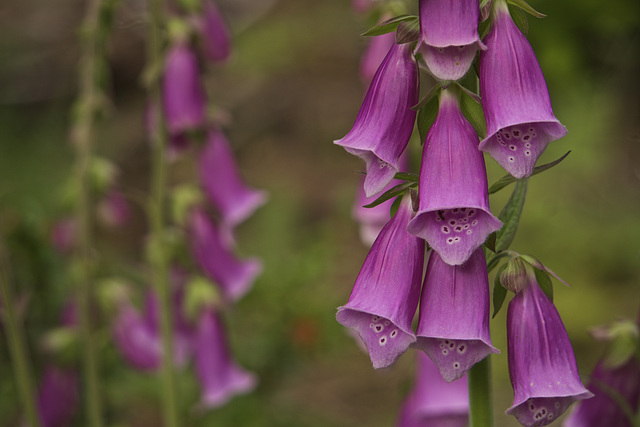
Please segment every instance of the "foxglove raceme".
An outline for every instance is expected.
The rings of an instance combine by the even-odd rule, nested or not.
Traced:
[[[491,343],[489,327],[489,286],[485,259],[482,249],[477,249],[465,264],[458,266],[452,266],[445,263],[438,254],[432,251],[428,263],[420,303],[420,312],[415,347],[425,352],[435,363],[444,379],[449,382],[459,379],[475,364],[490,354],[499,352]]]
[[[198,378],[202,387],[202,394],[201,403],[204,407],[213,408],[224,404],[235,395],[247,393],[254,389],[257,381],[253,374],[242,369],[232,360],[228,346],[223,325],[219,315],[210,310],[206,310],[201,313],[195,337],[195,366]]]
[[[53,366],[47,366],[38,389],[38,398],[37,402],[39,415],[42,427],[66,427],[70,424],[78,408],[79,396],[79,378],[75,371]]]
[[[369,38],[369,43],[361,58],[359,69],[361,79],[368,84],[373,80],[375,74],[390,48],[395,44],[395,32],[385,33],[385,34]]]
[[[611,392],[616,393],[623,399],[634,414],[638,412],[640,393],[640,363],[636,357],[632,356],[626,363],[616,367],[608,367],[603,361],[599,362],[592,374],[590,383],[588,388],[596,395],[591,399],[579,402],[564,423],[562,427],[599,427],[604,426],[633,427],[631,422],[623,411],[619,403],[612,397]]]
[[[357,331],[366,346],[374,368],[382,368],[393,364],[415,339],[411,326],[418,302],[423,268],[424,242],[406,232],[406,226],[413,214],[410,198],[405,196],[396,214],[383,228],[368,254],[358,276],[347,304],[338,309],[337,318],[338,322]]]
[[[445,89],[441,95],[439,111],[435,121],[427,135],[423,150],[419,182],[419,209],[417,215],[410,223],[407,230],[411,233],[426,240],[447,264],[458,265],[464,263],[479,246],[484,242],[488,235],[501,227],[501,222],[491,214],[489,207],[486,171],[483,157],[477,146],[478,138],[473,128],[461,112],[456,95]]]
[[[390,49],[375,75],[366,95],[353,127],[347,135],[333,143],[343,146],[347,152],[356,155],[365,161],[367,173],[364,186],[367,198],[377,194],[391,181],[399,169],[398,159],[406,147],[414,126],[416,112],[410,109],[418,102],[418,70],[409,45],[394,45]]]
[[[265,192],[252,189],[245,184],[242,178],[231,148],[227,140],[221,131],[213,129],[209,131],[206,145],[201,154],[199,162],[199,168],[200,180],[210,200],[222,217],[222,226],[231,229],[246,219],[259,207],[266,202],[267,197]]]
[[[223,62],[229,58],[231,51],[231,44],[229,30],[226,22],[219,10],[217,6],[213,0],[205,0],[203,6],[203,12],[198,24],[200,31],[205,55],[211,62]]]
[[[259,259],[253,258],[242,260],[237,259],[222,242],[220,233],[216,226],[200,208],[194,208],[190,214],[188,228],[192,253],[201,269],[213,280],[218,284],[226,297],[232,300],[238,300],[249,290],[255,279],[262,272],[262,265]]]
[[[419,4],[420,24],[420,50],[429,69],[436,78],[443,80],[457,80],[465,75],[472,63],[478,49],[485,49],[478,35],[479,9],[479,0],[420,0]]]
[[[434,363],[423,352],[416,352],[417,364],[416,381],[412,391],[406,398],[401,411],[398,427],[466,427],[468,423],[469,402],[467,381],[466,377],[450,383],[445,382]]]
[[[505,169],[516,178],[521,178],[531,175],[538,158],[550,142],[566,135],[567,130],[554,116],[545,80],[534,52],[526,38],[511,19],[506,2],[498,0],[494,6],[495,13],[492,27],[485,39],[487,50],[480,53],[479,72],[480,86],[483,108],[487,124],[487,138],[480,143],[480,149],[487,152]]]
[[[200,73],[197,59],[195,54],[185,42],[176,42],[170,48],[165,61],[165,66],[162,84],[163,102],[168,130],[170,135],[178,135],[190,130],[196,129],[203,125],[205,120],[206,104],[205,92],[200,79]]]
[[[514,296],[509,305],[507,317],[507,329],[509,372],[515,396],[512,407],[507,410],[507,414],[514,415],[526,427],[547,425],[559,417],[574,401],[588,398],[593,396],[583,385],[580,380],[574,355],[568,336],[555,306],[539,287],[534,277],[530,277],[528,285],[520,292]]]

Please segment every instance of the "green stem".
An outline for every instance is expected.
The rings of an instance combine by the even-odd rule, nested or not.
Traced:
[[[151,251],[152,279],[157,288],[160,301],[160,314],[163,352],[162,369],[163,418],[165,427],[178,427],[178,420],[173,353],[173,339],[171,293],[171,287],[168,277],[168,257],[166,252],[164,207],[166,196],[166,135],[161,93],[161,79],[156,75],[151,85],[150,92],[152,108],[155,108],[156,127],[153,131],[153,152],[151,180],[151,194],[149,210],[149,221],[151,225],[153,247]],[[163,0],[151,0],[150,10],[151,16],[149,39],[149,69],[156,71],[162,69],[163,59],[163,46],[161,36],[161,28],[163,21],[162,7]]]
[[[35,403],[35,398],[32,375],[29,362],[29,357],[24,332],[18,321],[14,308],[15,308],[12,291],[10,288],[10,278],[9,265],[5,258],[4,253],[0,253],[0,294],[3,302],[2,311],[5,329],[7,337],[7,341],[13,365],[15,367],[14,371],[19,392],[29,426],[34,427],[39,427],[41,425]]]
[[[472,367],[468,374],[469,397],[470,409],[470,427],[494,427],[493,410],[493,397],[491,375],[491,366],[490,355],[483,360]]]

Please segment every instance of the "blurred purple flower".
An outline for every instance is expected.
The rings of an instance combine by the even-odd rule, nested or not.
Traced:
[[[501,227],[501,222],[490,213],[486,172],[483,156],[477,147],[478,138],[474,129],[461,112],[456,95],[452,94],[450,89],[441,93],[439,112],[427,135],[423,150],[419,184],[419,207],[417,215],[410,223],[407,229],[410,233],[425,239],[447,264],[458,265],[464,263],[479,246],[484,242],[488,235]]]
[[[415,339],[411,326],[418,302],[423,269],[424,249],[424,242],[406,233],[406,226],[413,214],[410,198],[405,196],[396,214],[383,228],[368,254],[358,276],[347,304],[338,309],[337,318],[338,322],[357,331],[367,348],[374,368],[382,368],[393,364]]]
[[[97,211],[98,216],[101,221],[108,226],[113,228],[120,227],[127,223],[131,216],[131,209],[129,203],[119,190],[111,190],[98,202]]]
[[[51,236],[50,234],[51,243],[57,251],[63,254],[68,254],[74,249],[77,236],[77,225],[74,217],[67,217],[59,220],[54,223],[51,230]]]
[[[37,405],[42,427],[64,427],[69,426],[78,408],[79,398],[79,379],[77,374],[74,370],[57,367],[53,365],[48,365],[45,368],[38,390]]]
[[[561,319],[554,305],[540,288],[530,272],[528,285],[510,300],[507,317],[507,332],[509,371],[515,396],[512,407],[507,410],[507,414],[514,415],[520,423],[527,427],[547,425],[562,415],[574,401],[588,398],[594,396],[583,385],[580,380],[572,347]]]
[[[218,314],[210,310],[206,310],[201,313],[194,340],[195,346],[195,367],[198,379],[201,384],[202,390],[201,404],[207,408],[215,408],[223,405],[235,395],[247,393],[255,388],[257,381],[255,375],[241,368],[232,360],[223,324]]]
[[[506,2],[497,2],[494,6],[494,18],[492,27],[485,39],[487,50],[480,53],[479,74],[483,108],[487,124],[487,138],[480,143],[480,149],[487,152],[505,169],[516,178],[521,178],[531,175],[538,158],[550,142],[566,135],[567,130],[554,116],[545,79],[532,47],[510,17]]]
[[[420,26],[421,35],[419,48],[430,71],[437,78],[443,80],[457,80],[464,76],[470,67],[478,49],[485,49],[478,35],[479,9],[479,0],[420,0],[419,4]]]
[[[239,299],[247,293],[256,278],[262,272],[262,264],[259,259],[253,258],[242,260],[237,259],[224,244],[219,231],[216,226],[201,208],[193,208],[190,214],[188,225],[190,240],[191,250],[200,268],[213,280],[218,284],[226,297],[234,301]]]
[[[228,141],[221,131],[213,129],[209,131],[206,145],[201,154],[199,162],[199,172],[200,180],[210,200],[221,216],[222,220],[221,226],[228,229],[232,229],[240,223],[247,219],[255,210],[266,202],[267,196],[265,192],[253,189],[246,185],[242,178],[235,158]]]
[[[228,26],[224,18],[213,0],[205,0],[203,6],[203,11],[196,24],[200,32],[204,53],[207,58],[213,62],[224,62],[229,58],[231,51],[231,39]]]
[[[371,9],[373,4],[373,0],[352,0],[352,9],[358,13],[363,13],[367,12]]]
[[[405,400],[402,407],[397,427],[466,427],[468,423],[469,402],[467,381],[465,377],[450,383],[445,382],[433,361],[422,352],[416,352],[416,361],[417,366],[414,387]]]
[[[361,57],[359,69],[361,79],[368,84],[373,80],[375,74],[386,55],[395,43],[395,32],[391,32],[369,38],[369,43]]]
[[[444,379],[449,382],[461,378],[472,366],[492,353],[499,353],[497,349],[492,346],[489,328],[489,312],[490,308],[488,279],[485,259],[482,249],[477,249],[465,264],[458,266],[452,266],[445,263],[436,252],[432,251],[428,263],[420,303],[418,327],[416,334],[417,340],[413,347],[423,350],[435,363]]]
[[[174,134],[170,133],[168,136],[167,149],[167,156],[169,161],[174,161],[184,152],[188,150],[190,143],[189,137],[184,133],[178,133]],[[146,130],[149,137],[149,142],[154,142],[154,138],[153,136],[156,131],[157,121],[155,110],[150,103],[146,108],[144,117]]]
[[[388,184],[399,169],[398,159],[406,147],[413,130],[416,112],[410,109],[418,102],[418,70],[412,54],[410,46],[394,44],[378,69],[368,90],[354,125],[347,135],[334,143],[344,147],[346,151],[363,159],[366,164],[367,173],[364,186],[365,194],[370,197],[380,192]]]

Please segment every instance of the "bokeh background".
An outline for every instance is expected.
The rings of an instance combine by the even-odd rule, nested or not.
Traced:
[[[228,316],[232,347],[241,365],[259,374],[260,384],[254,393],[236,398],[223,408],[203,414],[194,408],[200,392],[189,368],[180,374],[179,391],[185,426],[393,426],[403,397],[411,387],[414,355],[410,350],[391,368],[374,372],[367,357],[335,319],[335,308],[345,303],[367,250],[350,215],[362,162],[332,143],[351,128],[364,93],[357,66],[366,42],[360,35],[367,27],[366,19],[354,13],[348,0],[219,0],[234,34],[234,57],[225,65],[210,69],[208,84],[214,103],[229,113],[227,132],[249,184],[268,190],[271,200],[238,230],[241,254],[261,256],[266,268],[253,289]],[[533,6],[549,16],[544,19],[529,18],[529,37],[547,79],[555,114],[570,131],[566,137],[551,144],[540,160],[542,164],[573,151],[560,166],[533,178],[513,250],[535,255],[573,286],[555,285],[555,301],[573,343],[581,373],[585,379],[605,348],[591,339],[587,329],[623,317],[636,318],[640,300],[640,4],[635,0],[597,1],[593,0],[531,0]],[[12,252],[15,290],[22,304],[35,374],[39,375],[46,361],[40,338],[55,322],[71,289],[64,260],[51,251],[46,239],[53,220],[62,215],[65,184],[73,170],[73,153],[68,136],[70,109],[77,91],[78,31],[85,5],[78,0],[26,0],[0,3],[0,188],[3,229]],[[140,84],[145,61],[146,19],[142,0],[123,0],[116,17],[108,54],[111,100],[97,130],[97,152],[118,164],[122,186],[129,195],[148,192],[149,152],[143,124],[145,93]],[[108,343],[109,334],[105,324],[102,362],[109,426],[160,426],[158,376],[131,371]],[[144,239],[148,231],[142,206],[134,206],[134,220],[118,231],[98,230],[98,248],[103,257],[104,273],[144,278]],[[503,353],[493,357],[497,426],[516,426],[515,420],[503,414],[513,398],[508,379],[505,332],[506,309],[492,321],[493,342]],[[0,426],[18,426],[19,412],[17,395],[5,341],[0,340]],[[192,153],[170,166],[171,182],[195,182]],[[492,209],[497,213],[510,195],[507,189],[491,197]],[[490,184],[504,174],[493,160],[486,157]],[[411,149],[419,152],[419,141],[414,138]]]

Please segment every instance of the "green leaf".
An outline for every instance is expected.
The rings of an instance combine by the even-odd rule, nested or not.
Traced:
[[[415,20],[410,20],[412,21],[401,22],[398,26],[395,37],[396,44],[402,44],[419,41],[420,36],[420,30],[419,21]]]
[[[552,282],[548,275],[545,271],[535,268],[534,268],[536,280],[537,280],[538,284],[543,291],[549,298],[553,302],[553,287]]]
[[[464,88],[463,88],[460,106],[464,115],[474,128],[480,137],[484,139],[486,135],[486,121],[482,106],[475,97]]]
[[[522,9],[518,7],[509,4],[508,8],[511,16],[514,22],[522,32],[526,36],[528,32],[528,21],[526,16]]]
[[[507,249],[514,239],[517,229],[521,213],[525,202],[528,178],[523,178],[525,179],[519,180],[509,200],[500,213],[499,218],[503,224],[501,228],[497,231],[496,242],[496,250],[499,252]]]
[[[501,259],[509,255],[508,252],[501,252],[490,258],[487,262],[487,272],[490,273],[498,264],[500,260]]]
[[[640,343],[640,335],[638,330],[638,326],[635,322],[629,321],[622,321],[614,323],[609,329],[611,338],[611,343],[604,360],[607,367],[615,369],[626,363],[638,351]]]
[[[390,209],[390,217],[392,217],[396,214],[398,210],[403,197],[402,196],[398,196],[394,201]]]
[[[489,190],[489,194],[493,194],[505,187],[519,180],[508,174],[507,174],[490,186]],[[563,155],[563,156],[556,160],[547,164],[535,167],[531,175],[533,176],[542,172],[555,166],[565,159],[572,151],[569,151]]]
[[[419,22],[418,17],[414,15],[400,15],[395,17],[378,24],[360,35],[363,36],[376,36],[388,33],[395,31],[400,23],[403,22],[414,21]]]
[[[486,247],[492,251],[492,252],[496,253],[496,232],[492,232],[487,238],[484,243]]]
[[[388,190],[379,197],[373,202],[363,207],[367,208],[371,208],[379,205],[394,197],[401,195],[408,189],[416,186],[416,183],[410,182],[404,182],[406,183],[399,184],[395,186]]]
[[[543,18],[547,16],[537,11],[532,7],[524,0],[507,0],[509,4],[516,6],[524,11],[537,18]]]
[[[493,296],[493,305],[494,309],[492,317],[493,319],[497,315],[501,308],[503,304],[507,294],[507,290],[500,284],[500,276],[502,272],[506,267],[506,264],[503,264],[500,268],[496,274],[494,281]]]
[[[421,144],[424,144],[428,131],[431,126],[435,120],[437,116],[439,104],[438,97],[434,95],[424,106],[419,109],[417,116],[417,123]]]
[[[411,182],[416,182],[416,184],[419,180],[419,176],[417,174],[411,173],[399,172],[394,175],[394,179],[396,179]]]

